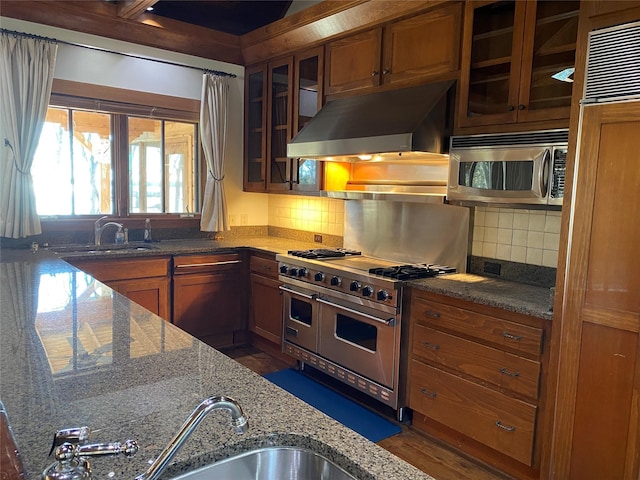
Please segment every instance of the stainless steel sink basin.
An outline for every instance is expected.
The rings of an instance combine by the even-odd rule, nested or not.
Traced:
[[[181,475],[173,478],[176,480],[295,480],[358,480],[356,478],[328,459],[317,453],[307,449],[296,447],[267,447],[254,450],[232,457],[228,458]]]
[[[158,247],[151,244],[139,242],[141,243],[117,244],[93,245],[63,245],[48,248],[55,253],[107,253],[113,251],[143,251],[157,249]]]

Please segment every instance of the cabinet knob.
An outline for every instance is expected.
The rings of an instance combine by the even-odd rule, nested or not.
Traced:
[[[518,105],[518,110],[525,110],[526,106],[522,104]]]
[[[379,72],[375,70],[373,71],[372,72],[372,77],[374,77],[380,74],[379,73]]]
[[[510,112],[515,110],[515,107],[513,105],[509,105],[508,107],[508,111],[510,111]]]
[[[388,69],[384,69],[382,73],[384,75],[386,75],[390,73],[390,70]]]

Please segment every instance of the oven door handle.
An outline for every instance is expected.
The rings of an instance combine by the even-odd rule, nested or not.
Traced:
[[[371,315],[367,314],[351,308],[331,302],[320,297],[315,300],[321,303],[361,316],[389,326],[395,326],[395,318],[393,317],[386,319],[387,320]]]
[[[312,295],[302,293],[298,291],[289,288],[283,285],[279,285],[279,289],[285,292],[305,298],[311,300],[316,300],[318,295],[319,294],[310,294]]]

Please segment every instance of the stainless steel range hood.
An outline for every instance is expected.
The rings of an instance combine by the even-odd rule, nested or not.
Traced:
[[[447,152],[451,121],[451,92],[454,81],[442,82],[335,100],[327,103],[291,141],[287,148],[287,156],[292,158],[315,159],[329,161],[348,161],[423,162]]]

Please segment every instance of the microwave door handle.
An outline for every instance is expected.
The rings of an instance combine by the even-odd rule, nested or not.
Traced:
[[[549,177],[551,158],[551,151],[547,147],[543,154],[542,167],[539,173],[539,181],[541,197],[546,199],[548,191],[548,182],[546,182]]]
[[[471,168],[470,166],[468,185],[464,185],[468,187],[473,187],[473,181],[475,174],[476,168],[478,164],[478,162],[473,161],[475,162],[471,162]]]

